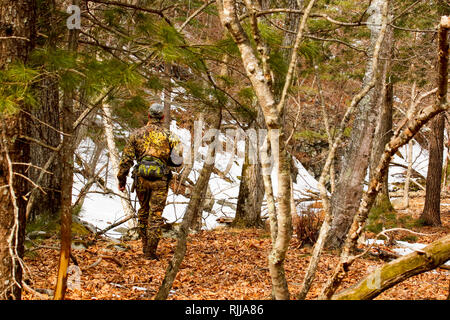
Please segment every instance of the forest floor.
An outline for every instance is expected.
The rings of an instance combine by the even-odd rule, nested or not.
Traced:
[[[210,231],[203,231],[189,236],[187,252],[168,299],[185,300],[209,299],[220,300],[225,299],[238,300],[270,299],[271,283],[267,262],[267,255],[270,249],[270,236],[267,231],[260,229],[245,229],[218,228]],[[171,258],[176,245],[176,239],[163,237],[158,248],[159,261],[147,260],[142,255],[140,241],[127,241],[122,244],[128,249],[124,250],[109,241],[101,240],[83,250],[72,250],[80,269],[80,282],[76,281],[76,275],[69,274],[69,284],[74,284],[67,290],[66,299],[79,300],[129,300],[152,299],[156,293],[164,277],[168,262]],[[440,268],[412,277],[381,294],[377,299],[385,300],[446,299],[449,293],[450,271]],[[53,289],[56,279],[59,250],[48,248],[41,248],[27,255],[24,260],[28,270],[25,278],[29,286],[41,292],[45,289]],[[300,288],[311,254],[311,247],[300,247],[297,239],[293,237],[285,262],[285,269],[290,291],[294,299]],[[450,232],[450,199],[443,199],[441,208],[442,227],[424,227],[418,226],[410,229],[423,233],[434,234],[430,236],[415,236],[414,242],[429,243]],[[306,299],[316,298],[338,259],[332,252],[325,252],[319,264],[316,278]],[[380,259],[370,256],[355,262],[341,288],[347,287],[355,283],[384,263]],[[417,219],[423,207],[423,197],[411,199],[411,207],[407,210],[397,210],[397,216],[405,215]],[[44,298],[26,290],[23,296],[24,300],[35,300]],[[58,240],[50,238],[41,243],[41,246],[58,246]],[[401,231],[394,236],[398,240],[403,237]],[[383,246],[383,250],[390,251],[389,247]],[[403,238],[411,235],[404,233]]]

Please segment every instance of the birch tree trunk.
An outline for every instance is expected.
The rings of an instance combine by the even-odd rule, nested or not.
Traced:
[[[119,169],[119,153],[116,146],[114,139],[113,126],[112,117],[112,113],[110,107],[105,103],[103,103],[102,106],[103,115],[102,120],[104,128],[104,132],[106,140],[109,153],[109,159],[110,159],[116,185],[118,185],[119,182],[117,178],[117,174]],[[135,217],[135,212],[131,202],[129,193],[126,189],[123,191],[117,191],[120,195],[121,202],[124,212],[127,217]],[[131,223],[130,227],[135,227],[136,223],[135,218]]]
[[[315,1],[310,1],[302,19],[294,44],[288,70],[279,102],[276,101],[272,88],[272,79],[268,63],[267,49],[260,36],[255,12],[259,4],[249,0],[244,3],[249,11],[253,37],[257,47],[255,52],[237,16],[235,0],[217,0],[221,22],[230,33],[238,47],[246,73],[251,83],[263,112],[271,143],[271,149],[274,154],[274,158],[278,163],[278,186],[277,195],[278,199],[277,218],[277,235],[268,258],[269,262],[269,269],[272,280],[272,294],[275,299],[289,299],[290,295],[284,271],[284,261],[292,233],[291,198],[291,182],[290,161],[285,143],[286,139],[283,123],[284,108],[288,90],[291,84],[296,63],[299,45],[308,15]],[[270,187],[265,185],[266,193],[271,190],[266,190]],[[264,177],[265,183],[269,180]]]

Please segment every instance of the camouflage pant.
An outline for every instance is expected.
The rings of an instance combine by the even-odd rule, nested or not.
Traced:
[[[154,253],[162,234],[162,228],[164,221],[162,215],[166,202],[168,191],[168,180],[162,180],[150,181],[141,177],[137,177],[136,192],[140,204],[140,208],[138,211],[138,218],[140,234],[144,244],[144,252],[147,243],[149,250]]]

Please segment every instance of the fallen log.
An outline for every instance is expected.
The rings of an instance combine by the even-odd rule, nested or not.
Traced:
[[[403,281],[411,277],[424,272],[437,268],[441,266],[450,259],[450,234],[419,250],[392,261],[375,270],[375,271],[355,285],[332,296],[331,299],[336,300],[368,300],[373,299],[386,290]]]

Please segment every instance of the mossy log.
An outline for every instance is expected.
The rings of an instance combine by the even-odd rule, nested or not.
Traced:
[[[436,268],[440,266],[450,259],[450,235],[447,235],[422,249],[409,254],[388,263],[379,268],[355,285],[336,294],[331,298],[334,300],[368,300],[373,299],[386,290],[403,281],[413,276]]]

